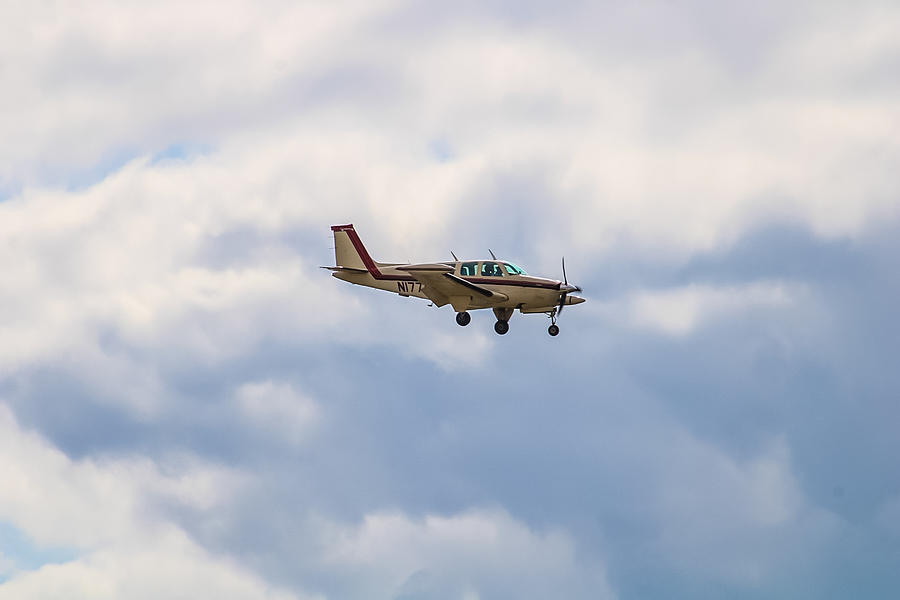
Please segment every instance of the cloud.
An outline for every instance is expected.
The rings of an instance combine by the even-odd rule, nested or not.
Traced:
[[[846,528],[839,518],[810,504],[792,472],[789,451],[784,438],[774,440],[756,457],[740,462],[697,440],[679,436],[673,445],[660,484],[659,492],[652,500],[662,527],[654,545],[661,555],[671,557],[677,569],[702,574],[706,578],[753,585],[768,580],[787,563],[798,560],[791,552],[780,551],[778,541],[797,534],[809,553],[817,551],[818,544],[831,543]]]
[[[294,171],[316,170],[312,182],[285,169],[237,173],[225,163],[218,176],[234,181],[266,182],[294,202],[317,191],[316,203],[341,190],[359,195],[350,206],[376,218],[391,205],[391,237],[410,236],[408,249],[431,250],[428,231],[457,216],[460,201],[476,193],[501,169],[545,171],[556,207],[582,218],[562,224],[561,238],[571,235],[585,251],[603,249],[622,238],[690,253],[733,241],[744,230],[772,218],[795,218],[827,236],[857,235],[867,223],[893,212],[897,147],[885,133],[893,127],[892,105],[864,88],[847,95],[846,80],[893,55],[896,49],[875,24],[898,18],[885,7],[822,19],[815,27],[798,26],[793,36],[777,28],[755,69],[735,75],[717,52],[730,48],[731,40],[714,36],[712,48],[696,39],[674,36],[682,43],[664,53],[621,55],[630,43],[586,51],[579,33],[579,7],[562,11],[564,27],[541,30],[504,26],[493,20],[428,25],[428,36],[402,28],[405,7],[390,3],[328,5],[229,6],[211,23],[203,11],[186,11],[173,31],[163,6],[81,11],[38,36],[44,43],[19,45],[35,75],[24,69],[8,114],[26,115],[8,124],[7,151],[19,177],[41,155],[44,164],[58,152],[61,171],[76,174],[86,158],[94,165],[113,144],[135,147],[131,155],[153,155],[174,143],[197,143],[217,149],[237,143],[245,149],[241,158],[262,165],[272,159],[272,136],[289,152]],[[831,56],[834,37],[842,39],[841,77],[822,82],[791,79],[788,73],[821,72],[821,56]],[[246,191],[244,209],[274,219],[283,215],[261,191]],[[639,33],[651,31],[656,13],[637,14],[618,15]],[[428,149],[436,140],[453,149],[452,159],[434,160]],[[17,133],[20,123],[46,123],[45,135]],[[82,57],[84,65],[61,69],[62,56]],[[696,13],[670,15],[689,26]],[[91,126],[91,133],[68,129]],[[60,85],[68,94],[51,94]]]
[[[163,466],[143,458],[72,461],[34,433],[23,432],[5,407],[0,407],[0,472],[5,483],[0,500],[0,519],[11,521],[39,545],[71,548],[79,551],[80,557],[60,564],[47,564],[29,571],[13,571],[8,579],[0,584],[0,598],[48,598],[63,595],[74,598],[146,598],[177,595],[188,590],[193,597],[294,598],[292,594],[274,589],[233,561],[208,554],[171,522],[167,522],[155,507],[162,501],[205,511],[229,500],[247,481],[242,473],[202,463],[190,457],[175,457]]]
[[[478,369],[484,362],[489,352],[494,346],[493,342],[483,333],[476,333],[472,335],[463,335],[460,331],[451,333],[438,333],[427,338],[417,340],[416,347],[421,354],[437,363],[440,367],[449,372],[461,369]]]
[[[5,580],[10,573],[14,571],[15,566],[15,562],[6,556],[2,553],[0,553],[0,581]]]
[[[357,527],[338,526],[329,533],[332,543],[328,546],[322,559],[325,566],[352,574],[356,589],[351,592],[352,597],[470,597],[475,598],[492,597],[505,591],[514,591],[517,597],[528,598],[591,593],[594,597],[612,598],[601,564],[580,564],[571,540],[563,532],[536,533],[504,512],[495,510],[475,510],[452,516],[427,515],[419,520],[399,513],[369,513]]]
[[[45,565],[39,569],[18,575],[0,585],[0,599],[13,598],[26,600],[64,597],[76,599],[111,599],[124,597],[142,599],[188,595],[193,598],[232,598],[244,600],[291,600],[305,597],[282,590],[273,589],[232,561],[211,557],[200,548],[179,536],[173,534],[170,539],[156,539],[146,546],[114,549],[92,553],[84,558],[63,564]]]
[[[792,304],[794,296],[803,291],[778,282],[759,282],[733,287],[716,287],[704,285],[690,285],[685,287],[661,291],[635,292],[626,302],[626,311],[635,327],[644,327],[670,335],[688,335],[705,321],[732,317],[736,314],[755,308],[776,308]]]
[[[263,429],[283,437],[291,443],[302,443],[310,430],[320,418],[320,409],[313,400],[296,392],[290,384],[268,381],[245,383],[236,390],[235,401],[239,412]]]
[[[30,183],[46,177],[68,183],[74,169],[91,169],[96,163],[136,154],[155,154],[176,142],[217,141],[229,133],[270,122],[307,93],[305,81],[324,76],[317,56],[339,57],[358,25],[385,9],[385,3],[357,2],[253,5],[239,2],[220,7],[214,16],[203,6],[186,7],[171,3],[148,6],[135,1],[111,6],[86,7],[82,10],[34,5],[7,8],[6,26],[2,37],[4,54],[13,58],[4,74],[4,87],[17,93],[4,95],[0,131],[4,131],[0,145],[1,179],[21,178]]]
[[[33,568],[3,549],[14,570],[0,588],[7,597],[175,595],[172,589],[249,597],[434,597],[757,596],[823,597],[840,588],[880,597],[896,588],[895,491],[889,487],[897,453],[895,276],[897,251],[896,6],[875,2],[845,7],[809,3],[728,7],[705,3],[630,6],[577,2],[549,5],[491,0],[444,7],[396,2],[229,4],[215,10],[171,4],[3,7],[0,52],[9,59],[0,79],[0,276],[0,474],[0,515],[44,552],[60,546],[77,554]],[[447,311],[335,281],[317,267],[332,262],[329,224],[352,221],[379,260],[417,261],[496,250],[537,274],[558,275],[560,253],[591,302],[565,311],[562,336],[549,340],[541,317],[517,319],[509,336],[493,337],[489,312],[460,329]]]

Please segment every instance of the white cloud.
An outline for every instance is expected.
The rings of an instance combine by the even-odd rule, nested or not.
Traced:
[[[89,168],[122,152],[155,152],[174,143],[216,141],[224,134],[269,121],[285,112],[305,87],[298,77],[314,78],[324,76],[321,57],[339,57],[360,24],[383,10],[384,2],[344,2],[268,3],[230,2],[216,6],[214,11],[204,4],[122,2],[84,6],[21,4],[4,6],[0,29],[0,52],[9,59],[1,80],[6,91],[0,98],[0,179],[16,178],[31,182],[45,174],[68,173],[72,167]]]
[[[567,216],[551,232],[541,231],[536,236],[557,240],[571,234],[584,249],[598,250],[624,239],[654,250],[687,254],[729,243],[748,228],[775,219],[797,220],[826,236],[852,236],[883,215],[896,214],[898,147],[893,102],[875,94],[840,94],[812,83],[795,85],[784,75],[783,57],[797,57],[793,45],[772,47],[757,72],[743,73],[740,82],[708,47],[686,45],[674,52],[623,59],[616,54],[586,52],[583,45],[538,31],[471,26],[432,37],[406,64],[407,79],[417,82],[426,101],[409,117],[425,131],[444,132],[463,163],[479,166],[485,178],[503,169],[545,176],[552,210]],[[845,58],[850,73],[863,73],[875,62],[896,55],[896,47],[883,44]],[[817,39],[815,30],[800,30],[798,38],[828,54],[835,46]],[[812,51],[792,65],[791,74],[822,66]],[[842,27],[843,36],[852,39],[870,36],[864,25],[851,18],[852,27]]]
[[[853,235],[872,220],[896,210],[898,138],[887,134],[894,125],[894,103],[863,93],[839,94],[808,82],[788,88],[782,58],[802,73],[839,31],[852,55],[840,63],[847,79],[897,52],[884,28],[866,29],[874,16],[801,29],[794,41],[773,46],[745,86],[704,46],[688,44],[675,52],[637,56],[628,61],[608,52],[594,53],[556,31],[506,28],[493,21],[450,25],[423,36],[393,36],[389,17],[404,12],[394,3],[229,4],[211,20],[206,9],[144,4],[67,8],[48,21],[45,8],[25,4],[7,19],[2,43],[19,58],[2,76],[5,90],[0,128],[1,177],[24,185],[22,193],[0,205],[0,287],[15,291],[0,297],[1,374],[44,359],[67,360],[73,369],[109,374],[94,384],[100,398],[121,395],[140,412],[152,413],[160,393],[156,373],[113,357],[94,338],[105,327],[133,348],[177,350],[209,364],[234,357],[267,337],[316,340],[325,335],[377,344],[389,336],[373,329],[366,299],[313,270],[328,259],[327,224],[354,219],[379,257],[420,261],[444,254],[475,216],[496,173],[527,173],[545,182],[547,227],[530,222],[526,235],[543,256],[574,244],[588,256],[624,239],[675,258],[728,242],[751,226],[772,219],[800,220],[822,235]],[[702,310],[729,305],[740,291],[692,290],[636,300],[635,319],[675,334],[690,331]],[[146,157],[129,162],[98,184],[76,192],[45,187],[47,168],[74,176],[124,147],[142,157],[184,142],[208,147],[207,153],[153,164]],[[206,254],[221,235],[250,230],[261,237],[257,245],[215,267]],[[299,255],[275,237],[308,226],[323,230],[321,257]],[[446,367],[460,363],[451,338],[430,336],[434,342],[417,353]],[[437,160],[427,148],[437,138],[453,148],[447,160]],[[303,101],[331,85],[340,90],[335,101]],[[897,19],[895,11],[884,8],[883,22]]]
[[[368,514],[358,526],[329,523],[319,525],[326,534],[322,559],[323,567],[353,577],[352,597],[392,597],[411,588],[425,587],[418,592],[443,597],[493,597],[501,590],[521,598],[569,597],[590,592],[592,598],[613,598],[602,563],[582,563],[568,534],[558,531],[536,532],[501,510],[473,510],[451,516],[429,515],[417,519],[398,512],[380,512]]]
[[[181,528],[154,507],[159,500],[211,514],[220,514],[250,480],[247,475],[184,458],[157,464],[145,459],[71,460],[35,434],[22,431],[6,408],[0,408],[0,475],[6,483],[0,497],[0,517],[21,530],[39,547],[72,548],[80,556],[60,564],[46,564],[33,570],[11,571],[9,579],[0,585],[0,598],[32,599],[57,597],[64,589],[68,598],[159,598],[186,594],[193,598],[297,599],[296,594],[274,587],[230,557],[214,555],[197,544]],[[602,564],[580,557],[570,536],[559,530],[535,531],[501,510],[473,510],[451,516],[431,515],[416,519],[399,512],[371,512],[357,525],[319,518],[307,519],[307,535],[316,540],[315,552],[304,558],[304,572],[336,576],[346,597],[387,597],[413,588],[473,597],[489,597],[501,590],[517,590],[517,598],[588,593],[596,597],[612,597]],[[258,417],[261,397],[294,396],[295,392],[267,381],[242,387],[239,395]]]
[[[65,598],[91,600],[119,599],[150,600],[161,598],[178,598],[254,600],[296,600],[302,596],[272,587],[232,560],[213,557],[180,534],[170,532],[150,540],[142,540],[129,546],[93,552],[80,559],[61,564],[49,564],[35,570],[18,574],[0,586],[0,600],[31,600]]]
[[[704,285],[692,285],[660,291],[646,291],[634,293],[626,300],[624,309],[633,325],[653,329],[671,335],[687,335],[703,323],[715,319],[725,318],[755,308],[781,307],[791,304],[799,291],[786,284],[777,282],[759,282],[743,285],[719,287]]]
[[[208,509],[220,499],[227,499],[244,485],[244,476],[232,470],[202,463],[189,457],[173,457],[161,466],[146,458],[73,461],[35,434],[22,431],[5,406],[0,406],[0,475],[5,483],[0,499],[0,518],[8,519],[42,545],[70,547],[90,549],[131,537],[152,526],[152,522],[142,520],[145,501],[153,498],[199,509]]]
[[[212,200],[223,187],[243,186],[244,202],[231,208],[235,217],[280,220],[289,204],[292,216],[309,215],[313,205],[334,203],[336,193],[355,196],[330,214],[372,217],[397,249],[445,251],[442,227],[498,170],[544,173],[555,209],[569,216],[554,231],[533,233],[539,243],[571,235],[584,249],[601,249],[621,238],[688,253],[731,241],[748,227],[775,217],[802,220],[823,235],[853,235],[872,220],[896,210],[897,151],[893,102],[848,85],[898,53],[888,33],[899,12],[891,6],[821,17],[771,46],[758,67],[738,81],[709,46],[690,42],[670,52],[624,57],[605,47],[596,51],[556,30],[513,29],[489,20],[451,24],[425,35],[400,36],[388,25],[405,12],[401,3],[229,4],[210,19],[207,11],[178,5],[134,4],[73,9],[48,26],[40,8],[25,8],[6,23],[26,23],[3,38],[22,57],[8,73],[7,119],[0,127],[8,179],[35,181],[29,174],[56,162],[67,173],[92,167],[122,146],[142,155],[185,141],[213,147],[243,147],[240,159],[254,166],[240,169],[225,156],[217,164]],[[453,150],[451,160],[437,162],[426,150],[434,138],[445,138]],[[802,75],[822,71],[822,65],[840,64],[839,75],[823,85]],[[188,163],[188,180],[210,172]],[[189,186],[186,201],[203,202]],[[23,34],[39,43],[15,42]],[[277,168],[265,168],[275,154]],[[177,20],[165,15],[177,7]]]
[[[13,293],[0,297],[5,318],[0,324],[0,333],[7,342],[0,349],[0,373],[49,359],[71,365],[72,370],[95,373],[100,397],[131,387],[137,388],[121,398],[143,412],[152,412],[160,394],[154,393],[156,372],[137,373],[138,365],[119,364],[116,369],[101,367],[104,361],[128,361],[111,355],[96,342],[98,328],[114,333],[124,345],[142,350],[178,351],[208,364],[237,356],[266,338],[285,341],[324,339],[389,344],[392,338],[372,325],[368,298],[316,268],[332,262],[329,224],[347,219],[366,195],[362,186],[373,178],[364,136],[350,135],[327,144],[304,140],[300,129],[290,136],[238,141],[209,156],[199,157],[189,163],[135,161],[93,187],[72,193],[33,187],[17,198],[0,204],[0,283]],[[289,232],[312,226],[321,230],[321,249],[317,255],[300,256],[284,241]],[[363,230],[369,244],[383,256],[391,254],[391,245],[382,242],[395,231],[385,222],[386,230]],[[256,235],[253,243],[229,249],[229,233]],[[400,183],[403,165],[391,165],[377,177]],[[358,172],[363,185],[344,186],[345,171]],[[117,373],[131,373],[121,381],[101,381]],[[338,171],[330,162],[332,153],[342,156]],[[430,229],[418,226],[416,236],[429,237]],[[144,381],[147,385],[129,386],[128,381]]]
[[[790,469],[790,454],[784,439],[777,439],[759,455],[744,462],[738,462],[713,447],[683,435],[673,447],[673,461],[675,468],[666,473],[662,485],[665,493],[658,499],[661,509],[677,513],[682,518],[666,522],[677,523],[686,528],[697,528],[698,523],[684,523],[684,518],[695,520],[731,517],[742,526],[763,527],[775,527],[792,521],[804,506],[805,501]],[[697,478],[708,477],[708,485],[697,487]],[[688,472],[688,466],[692,463],[696,466]],[[714,523],[712,527],[719,527],[722,523]]]
[[[259,427],[275,433],[290,443],[298,444],[308,439],[311,430],[321,417],[321,410],[314,400],[298,392],[289,384],[268,380],[257,382],[245,383],[235,391],[235,400],[239,412]]]
[[[0,407],[0,477],[5,482],[0,497],[0,517],[25,533],[38,546],[71,548],[80,552],[80,557],[62,564],[49,564],[33,571],[13,571],[8,581],[0,584],[0,598],[148,598],[173,597],[187,594],[193,598],[234,598],[285,599],[297,596],[272,587],[233,560],[210,555],[152,507],[162,501],[197,510],[214,511],[231,501],[248,480],[246,475],[188,457],[174,457],[159,465],[146,458],[73,461],[35,434],[22,431],[4,405]]]
[[[494,342],[484,333],[469,330],[464,330],[445,332],[435,332],[427,337],[417,337],[412,347],[416,352],[430,359],[446,371],[451,372],[461,369],[479,369],[484,366],[485,359],[490,351],[494,346]],[[452,325],[448,318],[448,328]]]
[[[233,230],[257,231],[271,227],[272,217],[259,209],[248,209],[242,193],[210,188],[208,176],[174,165],[149,165],[138,161],[98,185],[81,192],[67,194],[43,190],[30,191],[20,198],[0,204],[0,282],[10,292],[0,297],[4,316],[0,329],[5,342],[0,349],[0,372],[9,372],[47,360],[59,361],[76,372],[91,373],[100,397],[118,392],[120,399],[146,411],[161,399],[153,370],[141,373],[149,365],[129,363],[129,357],[113,355],[98,342],[98,330],[114,333],[124,345],[143,350],[178,350],[210,363],[239,354],[266,336],[284,340],[323,335],[335,318],[351,323],[365,313],[364,305],[345,294],[316,267],[315,258],[301,258],[277,240],[266,239],[238,250],[222,247],[227,256],[222,267],[211,267],[201,254],[217,242],[216,235]],[[296,220],[282,219],[278,230],[289,229]],[[327,229],[322,242],[323,261],[328,254]]]
[[[660,476],[656,489],[649,499],[652,513],[660,527],[660,534],[651,546],[680,569],[703,577],[743,584],[766,580],[774,572],[801,559],[796,553],[806,551],[811,556],[837,537],[846,526],[834,515],[811,504],[793,473],[789,447],[783,437],[773,439],[756,455],[743,460],[736,460],[715,447],[682,432],[667,440],[665,455],[656,467]]]

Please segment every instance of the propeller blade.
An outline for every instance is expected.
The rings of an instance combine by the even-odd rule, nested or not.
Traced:
[[[561,262],[563,277],[563,282],[560,287],[563,291],[560,296],[559,304],[557,310],[557,315],[561,314],[563,307],[567,304],[568,293],[575,292],[580,292],[584,290],[579,286],[569,286],[567,279],[564,256],[563,255]]]

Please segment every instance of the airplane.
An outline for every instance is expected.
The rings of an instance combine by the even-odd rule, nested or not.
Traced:
[[[499,259],[489,250],[493,259],[461,261],[452,253],[454,261],[416,264],[390,263],[377,262],[372,259],[352,224],[332,226],[336,266],[323,268],[331,271],[334,277],[352,283],[396,293],[401,296],[427,299],[440,308],[449,303],[456,312],[456,322],[461,326],[467,326],[471,320],[468,310],[492,308],[497,320],[494,326],[496,334],[505,335],[509,329],[509,320],[517,308],[523,314],[545,313],[552,320],[547,332],[553,337],[559,334],[557,319],[565,306],[583,303],[585,299],[571,294],[583,290],[567,282],[564,257],[562,263],[563,281],[531,276],[513,263]]]

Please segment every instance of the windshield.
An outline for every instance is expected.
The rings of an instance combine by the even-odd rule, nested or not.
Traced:
[[[527,273],[523,269],[513,263],[505,262],[503,264],[507,272],[511,275],[524,275]]]

